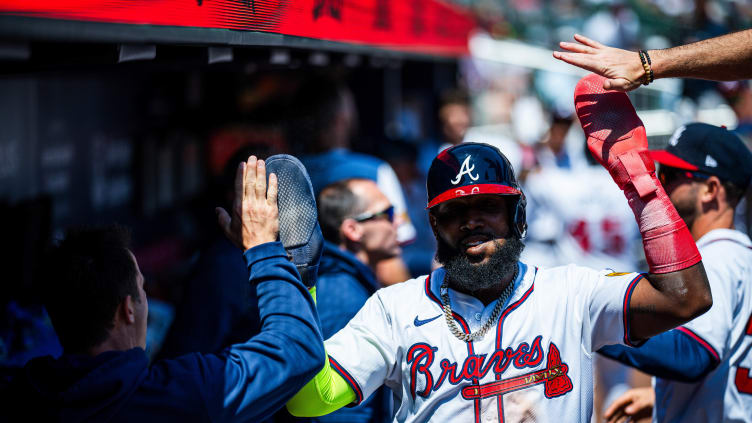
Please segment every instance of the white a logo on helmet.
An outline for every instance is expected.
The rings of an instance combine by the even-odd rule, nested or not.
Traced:
[[[462,179],[463,175],[467,174],[469,178],[473,181],[477,181],[480,177],[476,174],[477,175],[473,175],[472,171],[474,170],[474,164],[470,165],[471,155],[468,155],[462,164],[459,172],[454,179],[450,181],[454,185],[458,184]]]

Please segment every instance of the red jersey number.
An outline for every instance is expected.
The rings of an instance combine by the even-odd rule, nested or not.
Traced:
[[[752,377],[750,377],[750,368],[739,367],[736,371],[735,380],[735,384],[739,392],[742,393],[752,395]],[[747,322],[745,335],[752,336],[752,314]]]

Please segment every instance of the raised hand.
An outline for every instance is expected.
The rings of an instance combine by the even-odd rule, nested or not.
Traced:
[[[604,415],[608,423],[619,423],[637,420],[651,416],[655,401],[655,395],[652,387],[630,389],[619,397],[609,406]]]
[[[236,173],[234,202],[231,215],[221,207],[215,208],[218,218],[218,222],[228,239],[239,248],[246,250],[264,243],[276,241],[279,233],[279,224],[277,198],[278,188],[277,177],[273,173],[269,177],[269,185],[267,191],[265,162],[256,158],[255,156],[250,156],[247,161],[240,164]]]
[[[560,47],[568,52],[556,51],[552,54],[555,58],[595,73],[606,78],[603,82],[603,88],[609,90],[629,91],[639,87],[645,75],[645,71],[641,63],[639,53],[606,46],[577,33],[574,38],[578,43],[566,42],[560,42]]]

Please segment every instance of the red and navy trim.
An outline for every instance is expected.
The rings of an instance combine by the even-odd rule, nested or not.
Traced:
[[[432,291],[430,284],[432,274],[426,277],[425,286],[426,295],[438,305],[443,313],[443,306],[441,302]],[[464,333],[470,333],[469,327],[464,319],[460,315],[453,311],[452,310],[452,315],[454,318],[460,325]],[[481,417],[480,399],[474,399],[474,407],[475,423],[481,423],[480,415]],[[468,351],[468,356],[474,355],[474,350],[472,341],[466,343]],[[473,382],[474,385],[479,385],[479,380],[474,377]]]
[[[538,269],[536,266],[533,278],[533,282],[528,290],[523,294],[521,298],[508,306],[504,311],[497,322],[496,343],[496,349],[498,350],[502,349],[501,345],[503,328],[503,322],[508,315],[519,307],[530,296],[534,289],[534,284]],[[499,420],[499,422],[504,423],[503,399],[502,396],[497,396],[497,409]],[[521,275],[519,280],[522,281],[527,271],[527,266],[525,266],[520,273]],[[495,379],[500,381],[501,375],[496,373]],[[517,281],[513,281],[515,284]]]
[[[475,184],[471,185],[465,185],[447,190],[437,196],[431,201],[425,209],[429,209],[443,202],[460,197],[469,195],[488,194],[504,194],[521,195],[521,191],[515,188],[509,186],[498,184]]]
[[[632,347],[636,347],[643,344],[648,340],[643,340],[635,342],[631,341],[629,337],[630,330],[630,326],[628,313],[632,295],[638,282],[646,277],[644,274],[638,274],[628,285],[624,296],[623,305],[623,320],[624,334],[623,338],[624,344]]]
[[[705,340],[700,336],[696,333],[690,329],[683,326],[680,326],[675,329],[687,335],[694,340],[699,343],[702,347],[706,349],[717,363],[721,362],[720,356],[710,343]]]
[[[347,406],[354,406],[360,404],[363,400],[363,396],[361,388],[355,380],[333,357],[329,356],[328,358],[333,369],[344,378],[344,379],[352,388],[356,395],[356,401]]]

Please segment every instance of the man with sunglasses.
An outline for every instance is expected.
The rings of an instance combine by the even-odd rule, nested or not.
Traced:
[[[394,207],[374,180],[354,178],[342,180],[324,187],[318,197],[319,219],[325,242],[317,284],[318,309],[320,316],[323,335],[327,338],[332,336],[349,322],[372,294],[381,286],[374,272],[379,262],[400,256],[401,251],[398,241]],[[389,396],[384,388],[357,407],[344,409],[312,420],[321,422],[381,422],[389,417]]]
[[[752,154],[737,136],[724,128],[694,122],[682,127],[674,133],[665,150],[652,151],[651,155],[660,165],[658,176],[670,199],[689,229],[701,253],[715,303],[707,313],[676,329],[654,337],[638,349],[626,349],[619,346],[607,346],[601,353],[656,376],[654,388],[640,388],[629,391],[616,400],[605,413],[611,423],[649,416],[652,409],[653,421],[709,422],[752,422],[752,270],[752,243],[747,235],[734,229],[734,212],[752,179]]]

